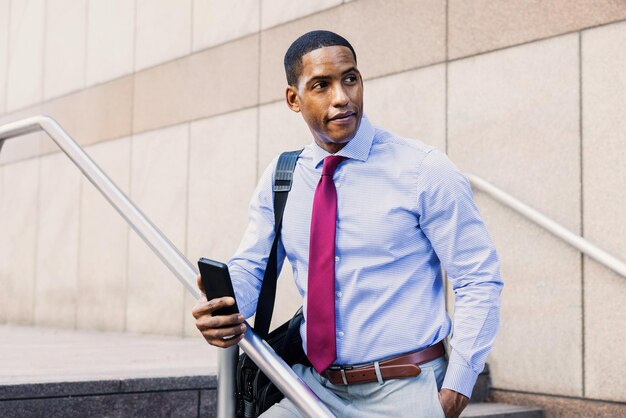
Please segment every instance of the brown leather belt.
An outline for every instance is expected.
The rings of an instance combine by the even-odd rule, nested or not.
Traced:
[[[431,361],[444,355],[444,348],[442,342],[420,350],[381,361],[360,366],[330,366],[324,373],[331,383],[338,385],[344,385],[377,381],[382,384],[383,381],[391,379],[406,378],[418,376],[421,371],[419,365]],[[378,362],[378,374],[376,364]]]

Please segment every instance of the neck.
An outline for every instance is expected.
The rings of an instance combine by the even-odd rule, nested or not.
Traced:
[[[344,147],[346,146],[349,141],[343,142],[345,143],[323,142],[316,139],[316,143],[323,149],[329,153],[334,154],[338,152]]]

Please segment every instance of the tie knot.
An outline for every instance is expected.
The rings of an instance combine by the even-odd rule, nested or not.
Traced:
[[[335,171],[337,167],[342,161],[346,159],[346,157],[340,156],[330,155],[332,156],[325,157],[323,163],[322,176],[333,176]]]

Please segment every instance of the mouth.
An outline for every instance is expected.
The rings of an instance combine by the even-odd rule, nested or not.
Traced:
[[[328,117],[328,122],[344,122],[350,120],[351,118],[356,116],[356,112],[348,111],[350,112],[344,112],[336,114],[329,118]]]

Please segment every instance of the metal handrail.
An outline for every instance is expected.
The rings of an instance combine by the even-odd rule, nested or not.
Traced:
[[[46,116],[36,116],[0,126],[0,152],[5,140],[42,130],[48,134],[144,241],[197,300],[201,295],[195,284],[198,271],[186,258],[140,210],[127,197],[53,118]],[[272,349],[248,327],[239,345],[279,389],[308,417],[313,418],[334,416],[308,387]],[[473,187],[512,209],[545,229],[573,247],[626,278],[626,263],[608,253],[500,189],[479,177],[472,174],[466,174]],[[218,376],[218,417],[229,418],[234,416],[235,408],[234,396],[235,364],[238,354],[237,347],[219,351]]]
[[[548,231],[560,239],[601,264],[626,278],[626,263],[598,247],[579,235],[573,233],[555,221],[551,219],[483,179],[475,175],[465,173],[472,186],[478,190],[487,194],[499,202],[507,206]]]
[[[36,116],[0,126],[0,151],[4,140],[24,135],[42,130],[48,134],[135,231],[193,296],[198,299],[201,295],[195,284],[198,273],[196,268],[132,202],[53,118],[46,116]],[[328,418],[334,416],[311,390],[271,348],[253,332],[249,324],[243,338],[239,345],[277,387],[309,418]],[[235,368],[238,351],[237,346],[224,350],[219,350],[218,365],[218,417],[223,418],[230,418],[235,416],[234,384],[235,380]]]

